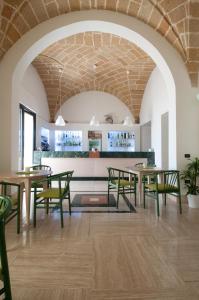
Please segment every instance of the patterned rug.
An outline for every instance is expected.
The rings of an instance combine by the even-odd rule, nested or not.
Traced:
[[[109,206],[108,203],[108,199],[107,194],[75,194],[72,200],[71,207],[72,205],[72,212],[109,212],[122,213],[126,212],[131,213],[136,211],[134,207],[127,197],[124,194],[120,199],[119,204],[119,208],[116,207],[116,200],[114,195],[110,193],[109,202]],[[78,210],[74,209],[78,207]]]

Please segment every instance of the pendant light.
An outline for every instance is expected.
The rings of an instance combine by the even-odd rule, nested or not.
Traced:
[[[97,121],[95,115],[93,115],[91,119],[89,124],[91,125],[89,126],[99,126],[99,121]]]
[[[58,126],[65,126],[65,122],[61,114],[61,81],[63,73],[63,68],[59,68],[60,77],[59,78],[59,103],[60,107],[59,110],[59,114],[56,120],[55,125]]]
[[[128,116],[126,116],[123,123],[123,126],[128,126],[129,127],[133,126],[133,123],[130,117]]]

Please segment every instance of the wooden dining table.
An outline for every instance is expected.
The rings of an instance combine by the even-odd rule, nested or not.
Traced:
[[[29,172],[21,171],[0,173],[0,181],[4,181],[16,183],[21,184],[21,190],[23,191],[24,187],[25,189],[26,209],[26,222],[29,226],[30,222],[30,210],[31,194],[31,190],[32,182],[37,180],[42,179],[50,175],[51,175],[52,172],[51,171],[41,170],[34,170]],[[21,196],[23,199],[23,192],[21,192]],[[23,202],[22,200],[21,203]]]
[[[140,206],[142,204],[143,194],[143,183],[142,185],[143,180],[143,176],[156,174],[165,171],[165,170],[160,168],[154,167],[144,167],[138,166],[140,167],[134,166],[129,166],[125,168],[129,173],[133,173],[137,175],[138,179],[138,202]]]

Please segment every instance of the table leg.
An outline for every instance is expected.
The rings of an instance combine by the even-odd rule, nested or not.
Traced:
[[[139,193],[138,197],[139,199],[138,198],[139,204],[140,205],[141,205],[142,197],[142,176],[140,173],[138,176],[138,195]]]
[[[28,179],[24,181],[25,187],[26,204],[26,222],[29,226],[30,222],[30,202],[31,198],[30,200],[31,196],[31,184],[30,179],[29,181]]]

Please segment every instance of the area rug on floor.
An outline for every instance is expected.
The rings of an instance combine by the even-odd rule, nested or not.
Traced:
[[[108,203],[108,198],[107,194],[75,194],[74,196],[71,204],[72,208],[72,213],[73,211],[77,212],[77,210],[73,208],[78,208],[78,212],[79,211],[84,212],[114,212],[118,213],[125,212],[136,212],[135,208],[134,207],[125,195],[124,196],[120,198],[119,204],[119,208],[117,210],[116,204],[116,200],[113,194],[110,194],[109,201],[109,206]],[[80,207],[81,209],[80,211],[79,209]]]

